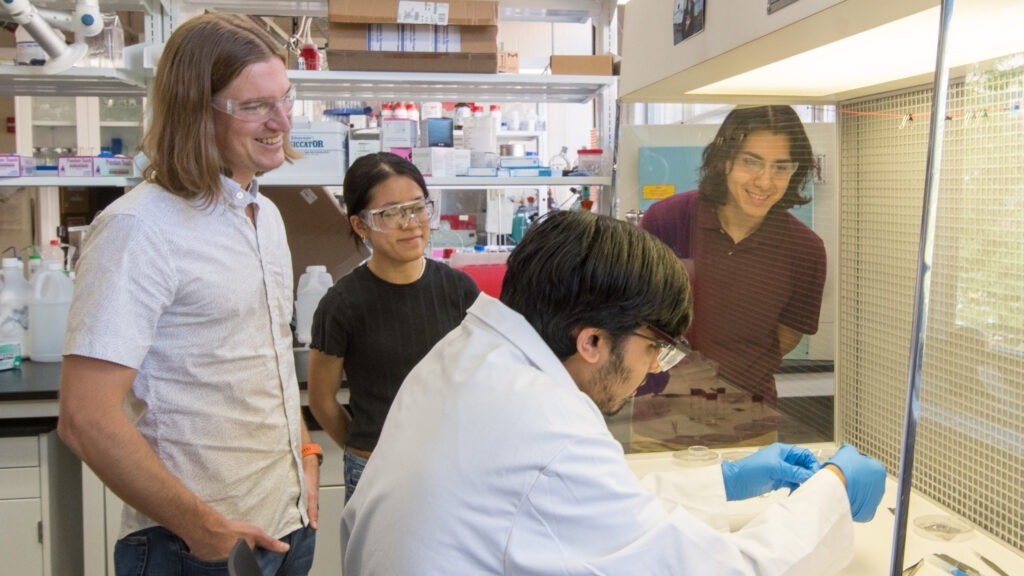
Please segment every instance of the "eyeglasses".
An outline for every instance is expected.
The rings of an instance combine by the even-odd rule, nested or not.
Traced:
[[[434,212],[434,202],[422,199],[412,201],[379,209],[365,210],[360,213],[360,217],[374,231],[383,232],[405,228],[411,221],[418,225],[428,224]]]
[[[658,345],[660,349],[657,360],[659,367],[659,372],[664,372],[669,370],[677,364],[689,354],[692,350],[688,342],[682,337],[674,338],[663,331],[651,325],[645,324],[642,326],[654,333],[654,337],[648,336],[637,331],[632,332],[633,335],[638,336]]]
[[[737,161],[737,165],[744,171],[753,176],[759,176],[765,172],[766,168],[769,170],[769,176],[773,179],[785,179],[791,177],[799,167],[799,163],[795,161],[786,161],[774,162],[769,166],[761,159],[746,153],[741,153]]]
[[[280,107],[286,114],[291,112],[294,105],[296,92],[295,87],[291,86],[285,95],[278,99],[272,98],[260,98],[244,100],[237,100],[214,98],[211,102],[212,107],[245,122],[265,122],[271,118]]]

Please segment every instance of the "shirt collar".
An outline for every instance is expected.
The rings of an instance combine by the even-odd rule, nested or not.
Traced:
[[[224,175],[220,176],[224,196],[230,205],[239,207],[243,207],[249,204],[258,202],[258,183],[254,178],[248,188],[244,188],[234,180]]]
[[[746,240],[758,240],[766,236],[773,237],[779,233],[779,229],[786,226],[788,210],[773,208],[767,214],[760,226]],[[705,229],[721,230],[722,226],[717,214],[717,203],[699,198],[698,203],[698,216],[697,221],[698,227]]]

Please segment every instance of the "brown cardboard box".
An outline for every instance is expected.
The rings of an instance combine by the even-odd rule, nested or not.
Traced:
[[[399,0],[328,0],[328,22],[335,23],[388,24],[399,22]],[[498,11],[499,5],[498,1],[464,0],[451,0],[447,3],[449,8],[448,25],[498,25]]]
[[[498,73],[519,73],[519,53],[515,51],[500,51],[498,54]]]
[[[328,39],[329,50],[358,51],[366,51],[368,47],[368,33],[366,24],[339,23],[331,23],[329,26]],[[461,53],[496,53],[498,46],[497,41],[498,27],[494,25],[485,25],[483,26],[460,26],[461,46]],[[387,52],[393,54],[405,54],[396,52]]]
[[[351,227],[343,209],[325,187],[270,186],[260,186],[260,192],[273,201],[281,213],[285,225],[293,266],[293,282],[297,283],[299,277],[309,265],[325,265],[335,282],[353,269],[370,254],[362,244],[356,245],[350,233]]]
[[[331,50],[326,51],[329,70],[370,71],[420,72],[465,73],[497,73],[497,53],[439,53],[417,52],[376,52],[348,50]]]
[[[552,55],[550,59],[551,74],[582,75],[594,75],[609,76],[613,74],[613,56],[609,54],[603,55]]]

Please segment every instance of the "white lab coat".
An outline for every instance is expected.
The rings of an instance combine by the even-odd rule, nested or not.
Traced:
[[[391,409],[379,441],[352,500],[345,507],[342,524],[343,573],[347,576],[490,574],[543,575],[632,575],[833,574],[852,558],[853,529],[845,489],[834,473],[817,474],[788,498],[771,507],[736,534],[722,534],[683,507],[665,503],[646,490],[628,468],[619,444],[613,439],[596,405],[578,389],[566,370],[525,319],[493,298],[481,294],[462,324],[440,342],[408,376]],[[684,470],[674,479],[658,476],[659,488],[697,505],[705,513],[725,510],[724,487],[719,467]]]

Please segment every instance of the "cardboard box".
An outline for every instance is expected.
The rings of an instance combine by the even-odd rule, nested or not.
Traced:
[[[497,72],[497,53],[415,53],[350,51],[327,50],[328,67],[332,70],[366,71],[421,72],[458,73],[479,73],[492,74]]]
[[[130,177],[135,175],[135,168],[133,158],[127,157],[95,157],[92,159],[94,176],[111,176]]]
[[[498,26],[451,26],[441,27],[401,25],[377,25],[333,23],[329,25],[328,38],[329,51],[409,52],[420,53],[440,52],[447,53],[497,53]]]
[[[13,154],[0,155],[0,177],[15,177],[30,176],[36,174],[36,163],[35,158],[28,156],[24,156]]]
[[[271,199],[279,209],[284,222],[293,265],[293,282],[297,284],[298,279],[308,265],[325,265],[335,282],[356,267],[360,262],[369,256],[368,250],[360,243],[355,242],[350,233],[351,228],[349,220],[343,209],[329,191],[323,187],[260,186],[260,193]]]
[[[497,46],[498,2],[457,0],[449,2],[416,2],[393,0],[329,0],[328,65],[331,70],[462,73],[497,73]]]
[[[434,147],[418,147],[412,149],[412,156],[411,161],[424,176],[441,177],[450,177],[455,176],[453,162],[454,154],[453,156],[454,149],[450,148]]]
[[[328,22],[337,23],[389,24],[394,23],[457,25],[470,25],[475,26],[498,25],[499,13],[499,1],[465,0],[451,0],[447,2],[412,2],[396,0],[328,0]],[[445,21],[437,20],[441,16]],[[400,13],[400,3],[403,9]]]
[[[93,177],[93,157],[89,156],[60,156],[58,159],[58,176],[63,177]]]
[[[416,120],[406,119],[392,119],[390,118],[381,120],[381,145],[383,149],[396,148],[412,148],[418,145],[418,126]]]
[[[498,54],[498,73],[518,73],[520,65],[519,60],[519,53],[512,51],[500,51]]]
[[[428,147],[446,147],[450,148],[454,146],[454,123],[452,118],[427,118],[420,121],[420,145]]]
[[[276,179],[283,177],[295,176],[306,182],[312,177],[321,178],[323,182],[342,182],[348,165],[346,156],[347,148],[347,131],[345,125],[335,121],[319,121],[304,123],[296,122],[290,134],[290,142],[294,149],[303,154],[303,157],[283,165],[268,173]]]
[[[349,136],[349,167],[360,157],[382,151],[380,136],[379,132],[363,132],[363,133],[352,131]]]
[[[469,149],[459,148],[454,148],[452,155],[452,168],[455,176],[464,176],[468,175],[471,165],[471,152]]]
[[[590,75],[609,76],[613,74],[613,55],[608,54],[604,55],[551,55],[550,60],[551,74],[582,75]]]

